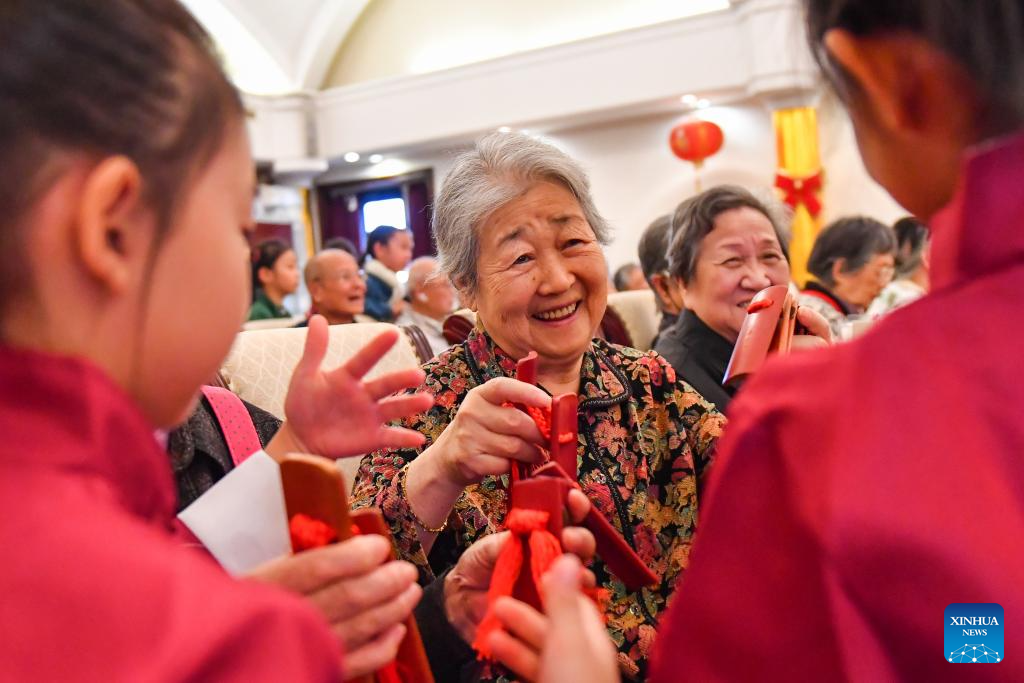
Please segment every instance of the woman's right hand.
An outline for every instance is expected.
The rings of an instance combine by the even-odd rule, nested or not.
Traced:
[[[520,410],[503,405],[510,402],[538,408],[550,408],[552,398],[538,387],[509,378],[495,378],[469,391],[459,407],[454,419],[435,442],[423,455],[434,461],[441,474],[462,488],[481,481],[485,476],[507,474],[513,461],[530,464],[540,462],[541,454],[536,447],[545,445],[539,429],[530,416]]]
[[[453,506],[466,487],[488,476],[508,473],[513,462],[538,463],[542,456],[537,446],[543,445],[543,438],[538,427],[525,412],[502,404],[515,403],[541,408],[550,407],[551,398],[539,388],[510,378],[495,378],[469,391],[460,405],[454,418],[432,445],[411,462],[406,473],[406,488],[407,502],[419,522],[419,539],[425,552],[429,552],[436,534],[430,528],[439,526],[446,520]]]

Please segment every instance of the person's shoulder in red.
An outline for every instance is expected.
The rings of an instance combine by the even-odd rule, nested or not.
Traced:
[[[0,540],[5,550],[0,572],[3,600],[0,609],[0,679],[102,681],[125,680],[340,680],[340,651],[320,615],[308,604],[275,588],[230,578],[208,557],[179,543],[169,532],[126,513],[117,503],[115,491],[99,478],[32,468],[17,479],[7,478],[0,488],[0,509],[5,519],[0,526]]]
[[[990,330],[963,334],[974,314],[1000,315],[1001,296],[989,296],[1005,285],[992,281],[936,293],[894,314],[857,341],[822,351],[797,354],[770,362],[731,405],[689,569],[658,642],[688,642],[688,648],[662,649],[652,680],[672,680],[669,671],[692,671],[694,680],[761,677],[903,679],[925,676],[940,680],[952,675],[943,653],[942,611],[953,602],[997,602],[1013,613],[1024,613],[1024,562],[1005,540],[1024,533],[1020,520],[1004,511],[1019,508],[1024,490],[1020,468],[1011,469],[1012,441],[1021,439],[1022,421],[1003,420],[1012,406],[1024,406],[1024,390],[996,359],[1009,357],[1012,337]],[[1000,676],[1012,674],[1003,661]]]

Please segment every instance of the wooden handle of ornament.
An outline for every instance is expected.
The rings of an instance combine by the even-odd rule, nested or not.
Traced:
[[[404,622],[406,634],[399,646],[395,659],[397,671],[402,683],[435,683],[414,615],[409,615]],[[393,547],[391,533],[380,510],[376,508],[365,508],[351,513],[352,522],[362,534],[375,534],[385,537]],[[389,559],[395,559],[393,549]]]
[[[357,534],[373,533],[391,540],[390,532],[379,510],[370,508],[350,513],[344,478],[333,461],[319,456],[299,454],[289,454],[283,458],[280,464],[286,511],[289,522],[299,514],[324,522],[334,530],[338,541],[347,540]],[[387,667],[388,671],[352,679],[348,683],[379,683],[395,681],[397,676],[398,683],[433,683],[434,681],[414,618],[410,615],[405,622],[407,632],[400,645],[395,662]]]

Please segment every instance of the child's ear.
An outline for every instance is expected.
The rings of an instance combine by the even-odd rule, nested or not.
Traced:
[[[103,159],[89,174],[84,183],[74,226],[78,255],[86,271],[112,293],[122,294],[131,283],[134,261],[147,255],[152,229],[146,229],[143,219],[146,214],[142,209],[142,183],[139,171],[135,163],[122,155]]]
[[[274,274],[272,269],[266,266],[261,266],[257,271],[257,278],[260,284],[264,286],[273,278]]]

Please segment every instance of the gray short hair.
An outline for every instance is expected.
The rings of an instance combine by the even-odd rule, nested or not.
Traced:
[[[477,284],[476,266],[479,253],[479,229],[495,211],[526,192],[538,181],[550,181],[564,186],[577,200],[598,241],[606,245],[610,238],[610,227],[597,210],[590,193],[589,180],[578,163],[556,147],[523,134],[513,133],[492,133],[480,139],[472,150],[460,155],[456,160],[435,202],[433,212],[433,232],[442,269],[456,286],[473,291]]]
[[[411,261],[408,267],[408,279],[406,284],[407,292],[412,295],[417,292],[423,287],[432,282],[438,275],[438,270],[439,266],[436,258],[429,256],[421,256]]]
[[[833,267],[836,262],[843,260],[842,273],[854,273],[864,268],[875,255],[884,254],[896,254],[896,238],[890,227],[872,218],[861,216],[853,216],[836,220],[821,231],[817,237],[808,260],[807,270],[827,287],[834,287],[836,283],[833,274]]]
[[[715,222],[719,215],[733,209],[750,208],[764,215],[771,224],[787,264],[789,257],[786,231],[780,222],[781,218],[779,212],[770,208],[768,203],[762,200],[746,189],[735,185],[720,185],[711,188],[682,202],[673,214],[670,230],[670,241],[668,257],[670,274],[682,280],[684,284],[689,284],[695,275],[697,262],[703,240],[714,228]]]

